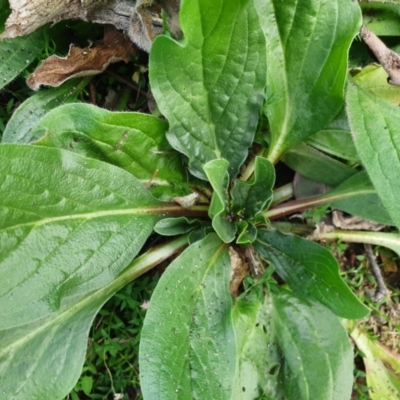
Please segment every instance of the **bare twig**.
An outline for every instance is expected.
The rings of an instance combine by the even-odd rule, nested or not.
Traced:
[[[366,251],[366,254],[369,260],[371,269],[374,276],[375,276],[377,283],[377,289],[373,297],[372,298],[373,301],[378,301],[380,300],[389,292],[387,288],[383,279],[381,271],[376,261],[376,259],[372,249],[372,246],[369,244],[364,244],[364,247]]]
[[[143,90],[138,87],[132,82],[124,78],[110,70],[108,70],[105,72],[109,75],[113,77],[122,83],[123,83],[135,91],[145,96],[147,96],[147,93]]]
[[[389,75],[388,82],[393,85],[400,86],[400,56],[396,53],[388,48],[374,33],[364,26],[362,26],[360,33],[361,37],[371,50],[387,73]]]

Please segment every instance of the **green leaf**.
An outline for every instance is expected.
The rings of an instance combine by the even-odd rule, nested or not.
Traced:
[[[256,156],[254,174],[251,180],[247,182],[237,179],[231,191],[232,201],[232,211],[240,217],[246,220],[252,220],[256,217],[269,206],[272,200],[273,188],[275,180],[275,172],[271,163],[264,158]]]
[[[239,361],[235,381],[239,381],[239,393],[231,397],[235,399],[250,400],[259,399],[261,395],[267,396],[274,400],[280,400],[282,397],[281,389],[278,385],[278,374],[281,362],[281,358],[277,341],[273,342],[273,335],[270,328],[271,324],[271,306],[270,301],[266,300],[263,303],[252,295],[249,299],[237,301],[233,309],[232,316],[235,332],[237,347],[237,357]]]
[[[395,225],[400,229],[400,212],[399,208],[400,188],[400,141],[398,133],[400,129],[400,112],[397,106],[392,105],[372,95],[355,85],[349,85],[347,96],[347,110],[354,141],[360,158],[382,202]]]
[[[309,179],[318,182],[326,183],[331,186],[336,186],[357,172],[356,170],[337,160],[303,143],[288,151],[282,158],[282,161],[292,169]]]
[[[193,399],[223,399],[230,400],[236,364],[235,340],[231,317],[232,300],[229,292],[230,260],[227,248],[214,233],[193,244],[171,263],[161,278],[152,296],[141,334],[139,360],[141,376],[141,389],[145,400],[152,400],[157,398],[182,400]]]
[[[349,400],[351,396],[353,380],[353,356],[352,347],[345,331],[337,317],[329,310],[317,302],[307,299],[298,298],[287,292],[272,293],[272,319],[271,324],[282,353],[282,365],[280,371],[281,381],[286,394],[285,399],[292,400]]]
[[[388,75],[384,68],[378,65],[374,64],[370,64],[361,70],[354,78],[354,82],[356,82],[358,86],[364,89],[370,93],[388,102],[398,105],[400,102],[400,87],[389,84],[387,80],[388,79]]]
[[[351,136],[347,115],[343,108],[336,117],[322,130],[308,137],[306,142],[310,145],[321,151],[338,158],[350,161],[352,164],[360,162]]]
[[[241,244],[249,244],[253,243],[257,236],[257,228],[252,224],[246,221],[241,221],[236,224],[239,232],[238,237],[236,243]]]
[[[230,212],[228,200],[229,174],[228,174],[229,162],[223,159],[219,159],[217,160],[210,161],[204,166],[204,170],[208,179],[214,190],[209,210],[209,215],[212,220],[212,225],[218,235],[225,243],[229,243],[234,239],[237,229],[233,222],[230,219]]]
[[[301,142],[310,135],[324,128],[327,124],[338,112],[343,105],[343,92],[347,69],[347,59],[349,47],[361,24],[361,14],[357,2],[345,0],[304,0],[300,2],[296,0],[271,0],[266,3],[267,22],[262,26],[267,41],[268,77],[268,86],[266,112],[269,120],[271,132],[271,146],[268,158],[273,164],[288,150]]]
[[[13,112],[12,116],[8,122],[2,138],[2,143],[28,143],[36,139],[32,132],[32,130],[38,123],[41,118],[47,113],[62,104],[76,101],[77,97],[86,85],[89,79],[79,80],[75,80],[68,81],[60,87],[42,90],[31,96],[25,101]]]
[[[152,231],[154,225],[169,209],[156,199],[128,172],[100,161],[82,157],[67,151],[26,145],[2,144],[0,148],[0,178],[1,186],[0,221],[0,274],[2,278],[0,285],[0,384],[2,397],[15,400],[38,399],[61,399],[71,390],[79,376],[84,359],[89,327],[99,307],[118,289],[128,282],[124,270],[137,254]]]
[[[365,171],[360,171],[349,178],[330,192],[323,196],[330,199],[329,201],[332,208],[344,211],[350,214],[364,219],[378,222],[387,225],[394,225],[376,192],[375,188],[373,187],[369,178]]]
[[[148,114],[117,112],[112,112],[87,104],[68,104],[50,111],[39,123],[32,134],[37,138],[43,137],[34,144],[66,149],[86,156],[103,160],[120,167],[131,173],[145,184],[150,184],[150,189],[154,195],[175,196],[186,194],[186,177],[179,154],[173,152],[165,137],[166,123]]]
[[[303,198],[286,203],[280,204],[263,213],[264,217],[271,219],[288,215],[303,210],[324,205],[328,205],[332,208],[344,211],[364,219],[373,221],[387,225],[393,225],[393,223],[364,170],[360,171],[349,178],[332,190],[322,195]],[[313,190],[320,190],[317,183],[308,181],[305,178],[296,180],[295,193],[301,195],[309,193]]]
[[[19,75],[23,71],[42,53],[44,45],[44,37],[42,29],[39,29],[28,35],[11,39],[0,39],[0,90]]]
[[[330,252],[318,244],[291,234],[284,234],[276,230],[260,229],[257,236],[254,246],[261,256],[270,262],[281,277],[285,280],[296,295],[306,298],[319,301],[339,316],[349,319],[357,319],[367,316],[369,311],[357,298],[351,291],[339,275],[339,266],[336,260]]]
[[[189,170],[197,177],[206,179],[203,167],[208,161],[224,157],[230,162],[229,174],[232,178],[237,174],[248,153],[254,137],[266,82],[266,54],[265,41],[260,27],[262,15],[251,0],[228,1],[224,0],[182,0],[180,14],[181,26],[185,40],[179,43],[166,36],[158,37],[153,44],[150,56],[150,79],[153,94],[161,111],[170,122],[170,129],[167,136],[172,146],[189,158]]]

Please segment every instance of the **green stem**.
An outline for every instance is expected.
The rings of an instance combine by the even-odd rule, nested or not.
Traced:
[[[187,246],[189,233],[171,241],[158,246],[153,247],[143,254],[135,259],[131,263],[109,286],[112,286],[112,292],[120,289],[133,280],[142,275],[159,264],[172,256],[178,252],[182,251],[183,248]]]
[[[378,232],[362,231],[358,231],[335,230],[328,232],[314,232],[311,237],[311,239],[316,240],[339,240],[344,242],[361,243],[367,244],[378,245],[389,248],[395,252],[400,255],[400,234],[396,233]]]
[[[273,206],[281,203],[288,200],[293,197],[293,187],[292,183],[288,183],[288,184],[282,186],[273,191],[273,199],[272,204]]]
[[[126,87],[122,92],[122,94],[121,94],[117,105],[115,111],[126,111],[128,106],[128,103],[131,97],[132,91],[129,87]]]

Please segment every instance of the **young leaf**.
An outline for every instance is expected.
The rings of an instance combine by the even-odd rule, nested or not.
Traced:
[[[235,340],[231,317],[232,300],[229,291],[230,263],[228,249],[215,234],[210,234],[204,239],[191,245],[170,265],[162,276],[152,296],[142,330],[139,357],[141,377],[141,387],[144,399],[149,400],[160,398],[160,393],[164,399],[223,399],[230,400],[235,371],[236,359]]]
[[[273,167],[269,161],[261,157],[256,157],[255,163],[254,176],[250,181],[246,182],[240,180],[236,180],[231,192],[232,200],[232,212],[239,215],[241,219],[250,220],[255,218],[270,205],[272,198],[272,191],[275,180],[275,172]]]
[[[282,365],[280,371],[281,382],[286,394],[285,399],[292,400],[349,400],[351,396],[353,377],[353,356],[352,347],[345,331],[337,317],[328,309],[319,303],[311,300],[293,296],[290,292],[281,291],[272,295],[272,305],[271,309],[272,317],[271,326],[282,353]]]
[[[368,308],[363,305],[351,291],[340,276],[338,263],[331,253],[318,244],[291,234],[284,234],[276,230],[260,229],[254,244],[255,248],[263,258],[271,262],[279,275],[287,282],[290,287],[298,296],[319,301],[339,316],[349,319],[356,319],[364,317],[368,314]]]
[[[268,158],[273,164],[289,149],[295,146],[312,134],[324,128],[327,124],[338,112],[343,104],[343,96],[344,84],[347,72],[347,55],[352,40],[357,33],[361,24],[361,14],[357,2],[345,0],[303,0],[300,4],[298,0],[283,1],[279,0],[266,1],[268,22],[262,25],[267,42],[268,55],[268,86],[266,111],[271,129],[271,146]]]
[[[187,180],[179,154],[173,152],[165,137],[166,123],[148,114],[117,112],[112,112],[87,104],[67,104],[51,111],[41,120],[32,133],[36,138],[43,137],[34,144],[67,149],[94,158],[100,159],[125,169],[146,184],[150,182],[153,195],[170,195],[178,196],[186,193],[185,189]]]
[[[209,209],[209,215],[212,220],[212,225],[218,235],[225,243],[229,243],[234,239],[237,229],[233,222],[228,220],[230,211],[228,201],[229,174],[228,174],[229,162],[223,159],[219,159],[217,160],[209,161],[204,167],[204,171],[214,190],[211,203]]]
[[[166,218],[158,221],[154,227],[155,232],[165,236],[173,236],[182,234],[187,233],[195,229],[197,229],[202,226],[202,221],[195,219],[189,219],[185,217],[179,217],[175,218]]]
[[[23,71],[42,53],[45,41],[44,37],[43,30],[39,29],[29,35],[12,39],[0,39],[0,89],[1,89],[19,75]]]
[[[395,225],[400,229],[400,211],[399,207],[400,189],[400,142],[398,133],[400,129],[400,113],[398,107],[388,103],[372,95],[352,83],[348,88],[347,97],[347,111],[355,145],[360,158],[382,202]]]
[[[152,231],[154,224],[169,210],[157,200],[130,174],[116,167],[62,150],[23,145],[4,144],[0,146],[0,188],[2,193],[0,207],[0,345],[0,384],[2,396],[8,399],[62,399],[74,385],[82,365],[89,326],[96,312],[106,299],[118,289],[113,283],[137,254]]]
[[[53,88],[40,91],[31,96],[16,109],[8,122],[2,138],[2,143],[28,143],[36,139],[32,134],[32,130],[43,116],[54,108],[58,107],[62,103],[74,102],[79,94],[87,84],[88,79],[84,80],[72,80],[67,82],[58,88],[54,89]]]
[[[262,14],[258,14],[253,1],[249,0],[230,1],[226,0],[183,0],[181,4],[180,18],[184,41],[179,43],[166,36],[158,37],[153,44],[150,56],[150,77],[153,94],[161,111],[166,117],[170,124],[168,139],[173,147],[189,158],[189,169],[197,177],[206,179],[202,166],[212,159],[224,158],[229,161],[229,176],[235,176],[246,157],[254,137],[266,82],[266,54],[265,41],[260,27]]]

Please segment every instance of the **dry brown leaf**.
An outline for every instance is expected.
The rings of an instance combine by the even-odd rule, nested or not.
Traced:
[[[231,246],[229,248],[229,254],[231,261],[230,285],[229,291],[233,296],[237,297],[238,293],[238,289],[249,269],[248,264],[243,260],[238,252]]]
[[[135,52],[135,46],[120,32],[112,26],[106,26],[103,40],[97,41],[92,47],[86,48],[81,48],[71,45],[68,55],[65,57],[51,56],[42,63],[29,77],[27,81],[28,86],[36,91],[42,85],[57,87],[67,80],[75,77],[91,75],[97,74],[102,72],[107,68],[109,64],[122,60],[128,63],[130,56]]]

